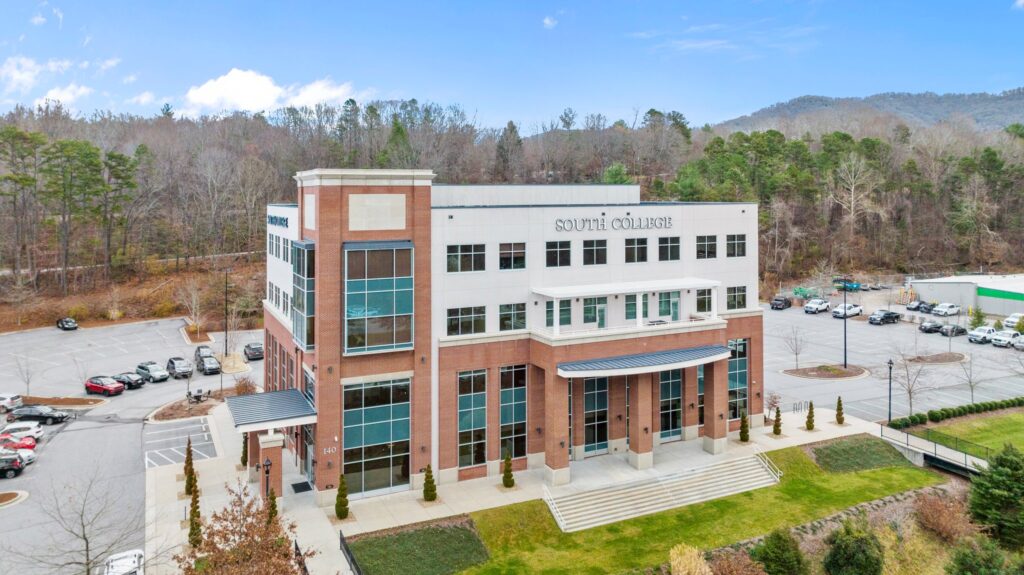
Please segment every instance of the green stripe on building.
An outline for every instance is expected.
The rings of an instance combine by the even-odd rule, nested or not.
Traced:
[[[1024,293],[1006,291],[988,288],[978,287],[977,290],[977,295],[979,296],[1002,299],[1009,300],[1024,301]]]

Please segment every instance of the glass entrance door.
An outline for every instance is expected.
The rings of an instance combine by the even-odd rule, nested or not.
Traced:
[[[597,320],[598,328],[604,328],[606,325],[606,311],[607,305],[602,303],[597,305]]]
[[[588,378],[584,380],[585,455],[594,455],[607,453],[608,449],[608,378]]]
[[[315,483],[313,460],[315,456],[315,442],[312,425],[306,425],[302,427],[302,432],[305,448],[304,452],[305,456],[303,460],[303,471],[308,480],[311,484]]]

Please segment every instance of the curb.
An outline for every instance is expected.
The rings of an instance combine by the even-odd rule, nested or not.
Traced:
[[[781,370],[777,373],[787,376],[816,381],[828,382],[841,381],[848,381],[862,379],[867,377],[871,374],[870,370],[861,366],[855,366],[863,370],[863,372],[857,375],[837,378],[822,378],[805,375],[800,375],[786,372],[789,370]],[[940,365],[938,364],[929,364],[932,365]]]
[[[24,501],[29,498],[29,493],[25,491],[17,490],[12,491],[17,496],[13,500],[3,504],[0,504],[0,510],[15,506],[20,503]]]

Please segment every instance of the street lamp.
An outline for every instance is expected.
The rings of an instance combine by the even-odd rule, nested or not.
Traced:
[[[220,389],[221,397],[223,397],[223,374],[225,365],[228,359],[228,274],[232,268],[224,268],[224,295],[223,299],[224,313],[223,319],[224,337],[224,352],[222,358],[222,363],[220,371]]]
[[[268,457],[263,463],[264,470],[265,476],[265,498],[269,498],[270,480],[270,473],[272,462]]]
[[[889,397],[888,418],[888,422],[891,423],[892,419],[892,372],[894,364],[893,360],[890,358],[887,363],[888,367],[889,375]]]

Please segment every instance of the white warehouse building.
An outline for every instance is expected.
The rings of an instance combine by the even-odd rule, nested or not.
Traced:
[[[930,302],[947,302],[960,305],[965,311],[969,308],[979,307],[987,314],[1005,317],[1014,313],[1024,313],[1024,273],[1011,275],[971,275],[951,276],[929,279],[911,280],[911,286],[919,299]]]

